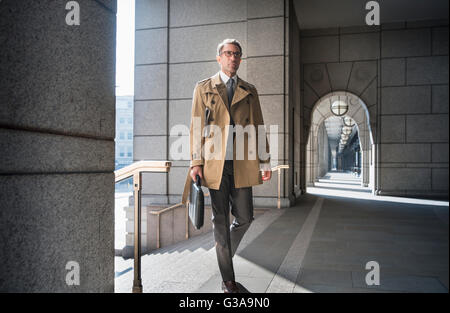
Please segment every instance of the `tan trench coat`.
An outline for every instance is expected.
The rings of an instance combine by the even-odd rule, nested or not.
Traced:
[[[220,187],[225,158],[226,146],[228,135],[227,127],[230,123],[230,115],[227,105],[228,100],[226,87],[218,74],[197,83],[194,91],[191,116],[190,135],[190,164],[182,197],[182,203],[186,203],[191,183],[190,168],[197,165],[203,165],[203,175],[202,186],[217,190]],[[234,184],[236,188],[248,187],[263,183],[260,167],[260,163],[269,163],[271,158],[260,160],[258,154],[258,125],[264,125],[263,117],[256,88],[238,77],[237,83],[231,105],[230,111],[236,126],[241,124],[244,128],[248,125],[254,125],[256,130],[256,156],[249,159],[247,154],[248,148],[248,134],[244,132],[244,159],[236,161],[236,140],[233,145]],[[221,159],[207,157],[214,152],[211,141],[215,132],[206,130],[206,136],[204,138],[207,109],[211,110],[207,121],[207,125],[216,125],[221,128],[222,140]],[[201,135],[195,134],[200,140],[194,141],[194,128],[193,121],[195,116],[200,118]],[[268,154],[269,148],[266,136],[266,151]]]

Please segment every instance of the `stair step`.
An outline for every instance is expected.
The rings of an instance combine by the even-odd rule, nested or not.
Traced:
[[[185,281],[191,284],[195,276],[191,276],[192,271],[196,268],[204,268],[201,264],[201,260],[206,260],[205,255],[211,250],[215,251],[210,244],[210,239],[205,241],[204,247],[200,247],[194,251],[178,255],[176,259],[171,262],[167,262],[163,261],[149,268],[146,265],[147,271],[143,272],[143,278],[145,274],[145,280],[143,283],[147,282],[180,281]],[[152,284],[151,287],[147,288],[148,292],[162,292],[160,284]],[[190,279],[186,279],[186,275],[190,277]]]
[[[214,237],[211,230],[210,232],[193,237],[170,246],[154,250],[148,254],[144,255],[141,260],[142,268],[142,281],[145,292],[195,292],[215,275],[220,275],[217,264],[216,253],[214,246]],[[285,210],[273,209],[264,209],[255,214],[255,219],[243,239],[240,245],[237,253],[244,248],[257,237],[274,221],[285,212]],[[130,271],[117,278],[116,281],[117,286],[116,290],[120,292],[127,292],[131,291],[133,272]]]
[[[167,252],[162,254],[149,254],[142,257],[141,261],[143,266],[154,266],[159,263],[173,263],[180,259],[183,255],[188,254],[197,246],[201,246],[203,242],[209,240],[209,236],[206,236],[202,238],[197,238],[186,245],[186,241],[184,240],[185,246],[181,245],[177,245],[180,250],[176,248],[171,249],[171,252]]]

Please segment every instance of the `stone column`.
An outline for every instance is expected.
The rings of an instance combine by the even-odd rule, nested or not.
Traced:
[[[115,112],[115,47],[116,1],[104,1],[78,0],[80,16],[79,25],[67,25],[66,19],[75,21],[76,8],[70,7],[66,11],[66,1],[37,0],[33,1],[2,0],[0,4],[0,87],[0,145],[3,151],[0,166],[0,244],[2,267],[0,274],[0,292],[114,292],[114,162]]]
[[[367,124],[366,118],[364,118],[363,122],[358,125],[360,130],[359,135],[361,147],[362,154],[361,161],[361,178],[362,176],[361,185],[365,187],[369,186],[370,174],[370,139],[370,135]]]
[[[169,31],[169,0],[136,0],[135,9],[135,83],[134,106],[134,140],[133,144],[134,154],[134,161],[147,160],[169,160],[168,151],[169,88],[168,84],[169,70],[169,55],[168,51]],[[168,173],[143,173],[142,180],[142,208],[150,204],[168,204]],[[130,205],[134,201],[131,196]]]

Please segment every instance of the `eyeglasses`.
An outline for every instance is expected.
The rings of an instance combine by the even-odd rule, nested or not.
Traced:
[[[236,58],[240,58],[242,55],[242,53],[237,51],[238,52],[228,51],[224,51],[220,54],[224,54],[228,57],[231,57],[233,54]]]

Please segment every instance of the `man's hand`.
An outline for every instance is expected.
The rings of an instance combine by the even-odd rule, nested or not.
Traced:
[[[203,180],[202,166],[194,166],[191,168],[190,175],[194,182],[196,182],[196,176],[199,175],[201,180]]]
[[[271,177],[272,171],[270,170],[266,171],[262,171],[262,177],[263,181],[267,181],[271,179]]]

